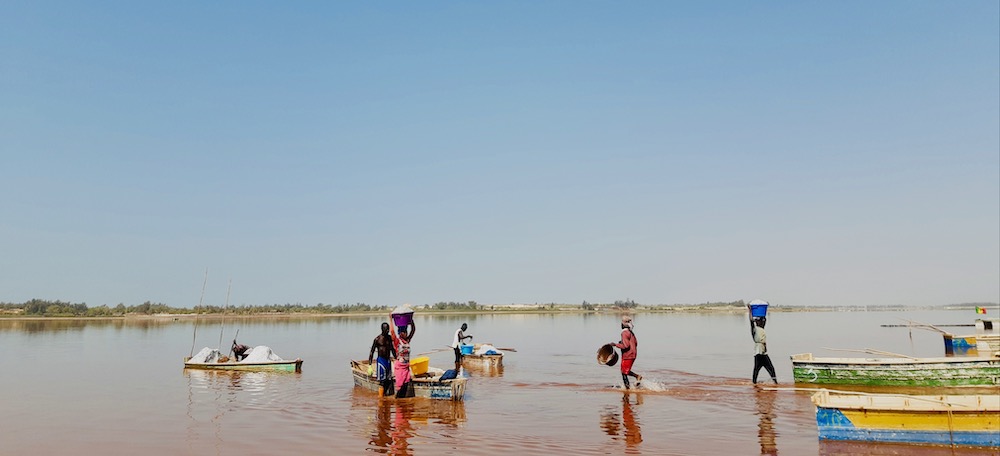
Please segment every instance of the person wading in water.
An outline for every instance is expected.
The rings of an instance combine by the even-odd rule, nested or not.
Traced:
[[[622,353],[621,370],[622,378],[626,389],[630,388],[630,383],[628,377],[631,376],[636,379],[636,386],[639,388],[642,376],[632,371],[631,369],[637,356],[637,339],[633,331],[632,317],[628,316],[623,316],[621,326],[622,327],[621,340],[617,343],[611,343],[620,349]]]
[[[462,323],[461,327],[455,332],[452,345],[455,355],[455,370],[457,374],[461,368],[462,353],[461,352],[461,346],[467,338],[472,340],[473,336],[463,334],[468,328],[467,323]]]
[[[767,353],[767,348],[766,333],[764,329],[766,322],[766,317],[753,317],[751,313],[750,320],[751,334],[755,344],[754,367],[752,377],[753,384],[757,383],[758,374],[761,367],[765,368],[770,375],[773,382],[777,385],[775,370],[771,361]]]
[[[394,330],[392,333],[392,339],[396,354],[393,370],[395,377],[396,398],[399,398],[411,396],[409,389],[411,380],[410,361],[410,343],[416,331],[415,323],[411,321],[409,324],[410,330],[408,331],[406,326],[400,326],[398,338]]]
[[[369,375],[374,375],[381,386],[381,391],[382,395],[390,395],[394,392],[390,361],[396,354],[390,334],[390,328],[389,323],[383,322],[381,326],[381,333],[374,339],[369,356]],[[377,350],[378,356],[376,360],[376,364],[372,364],[373,356]]]

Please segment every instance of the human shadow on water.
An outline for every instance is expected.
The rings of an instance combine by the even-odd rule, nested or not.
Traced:
[[[772,389],[755,388],[756,412],[759,418],[758,429],[758,435],[760,446],[760,455],[777,456],[778,452],[776,441],[777,434],[775,430],[773,421],[775,417],[774,410],[774,403],[778,392]]]
[[[601,427],[607,435],[611,436],[613,441],[624,441],[626,448],[626,453],[633,453],[638,450],[638,446],[642,441],[641,428],[635,413],[634,407],[641,406],[643,402],[643,398],[642,394],[636,394],[634,405],[631,398],[632,394],[626,391],[623,395],[621,413],[619,414],[616,408],[609,407],[604,410],[601,415]]]

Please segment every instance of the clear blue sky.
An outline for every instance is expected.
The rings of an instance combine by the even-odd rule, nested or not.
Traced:
[[[210,271],[205,303],[223,305],[229,278],[233,281],[232,304],[364,302],[376,306],[474,300],[482,304],[605,302],[628,298],[649,305],[761,298],[784,305],[917,304],[1000,301],[1000,2],[961,2],[562,2],[111,2],[7,1],[0,6],[0,302],[21,302],[33,298],[102,304],[160,302],[181,308],[197,305],[206,268]]]

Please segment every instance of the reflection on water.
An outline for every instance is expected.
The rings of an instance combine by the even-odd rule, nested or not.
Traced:
[[[624,441],[626,449],[626,454],[638,454],[638,446],[642,441],[641,428],[633,407],[643,405],[643,394],[635,394],[635,400],[634,405],[631,399],[632,393],[624,392],[623,396],[620,415],[617,409],[610,407],[605,408],[601,415],[601,427],[608,436],[614,441]]]
[[[555,334],[543,344],[524,344],[502,372],[471,371],[465,403],[414,399],[380,401],[375,395],[354,387],[348,361],[367,354],[383,317],[248,320],[239,322],[241,339],[263,341],[304,358],[313,366],[302,374],[183,370],[180,359],[191,349],[195,319],[0,320],[0,365],[13,366],[32,375],[0,375],[2,454],[140,454],[150,456],[186,454],[208,455],[287,454],[460,454],[467,456],[547,454],[595,455],[637,453],[652,455],[778,454],[893,454],[907,456],[989,454],[993,451],[818,441],[814,409],[807,391],[757,391],[747,376],[746,321],[743,315],[642,314],[642,327],[659,328],[644,339],[642,370],[651,391],[627,393],[612,387],[620,377],[616,369],[595,364],[592,349],[606,340],[605,330],[619,326],[618,315],[519,315],[418,317],[422,335],[416,338],[415,352],[429,351],[450,343],[456,327],[468,319],[478,338],[519,342],[541,334]],[[905,333],[890,333],[874,329],[900,315],[934,323],[960,323],[968,319],[966,312],[932,311],[924,313],[873,312],[779,313],[774,316],[772,358],[779,372],[790,370],[789,355],[826,346],[852,348],[871,347],[912,356],[942,356],[941,335],[914,331],[912,346]],[[198,346],[215,345],[219,340],[221,320],[198,319]],[[430,355],[432,366],[452,366],[450,347]],[[83,368],[79,366],[106,366],[126,361],[128,369]],[[45,438],[54,429],[74,429],[57,439]],[[226,319],[226,333],[238,327]],[[80,387],[67,388],[67,378]]]
[[[431,400],[424,398],[410,398],[402,399],[378,397],[376,394],[360,388],[354,388],[350,409],[357,414],[359,420],[365,420],[364,432],[368,439],[368,451],[396,455],[412,455],[411,438],[451,432],[466,422],[465,402],[461,401]]]
[[[231,371],[226,370],[183,369],[184,376],[189,378],[189,387],[193,389],[203,389],[215,391],[223,391],[229,394],[234,394],[240,390],[250,393],[263,391],[267,384],[268,379],[276,375],[283,375],[287,376],[302,375],[298,373],[272,372]]]
[[[819,456],[996,456],[1000,455],[1000,450],[993,448],[953,447],[884,443],[841,441],[819,440]]]
[[[491,367],[480,365],[475,365],[471,364],[463,364],[462,368],[473,376],[498,377],[502,377],[504,372],[504,367],[503,365]]]
[[[108,327],[118,329],[127,328],[144,330],[176,324],[176,318],[89,318],[85,319],[77,318],[62,318],[48,317],[50,318],[26,319],[0,319],[0,331],[6,331],[23,332],[30,335],[50,332],[73,331],[80,331],[86,328],[104,328]]]
[[[774,403],[777,395],[777,391],[759,388],[755,388],[757,409],[756,413],[759,417],[758,430],[758,436],[760,444],[760,455],[774,456],[778,455],[778,450],[776,442],[776,434],[773,421],[775,417],[774,410]]]
[[[186,416],[186,441],[190,450],[197,454],[205,453],[205,443],[209,441],[217,454],[223,454],[226,442],[223,427],[227,414],[261,410],[267,413],[283,410],[281,397],[283,389],[289,388],[290,382],[300,381],[301,373],[275,372],[259,372],[193,369],[182,369],[188,388]]]

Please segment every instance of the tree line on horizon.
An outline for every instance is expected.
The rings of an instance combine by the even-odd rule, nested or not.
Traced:
[[[0,302],[0,316],[73,317],[120,317],[128,315],[185,314],[226,314],[243,316],[269,314],[331,314],[388,312],[392,310],[389,306],[360,303],[331,305],[327,304],[305,305],[298,303],[228,306],[202,305],[191,308],[180,308],[149,301],[136,305],[127,305],[120,303],[115,306],[102,305],[91,307],[84,303],[76,303],[54,300],[32,299],[23,303]],[[632,310],[664,308],[664,305],[641,305],[630,298],[609,303],[591,303],[585,300],[578,306],[551,303],[517,307],[524,310],[554,310],[558,308],[576,307],[586,311],[597,311],[603,309]],[[503,305],[483,305],[473,301],[461,302],[442,302],[414,307],[418,309],[437,311],[503,311],[511,307]],[[723,301],[692,304],[679,304],[675,306],[709,308],[734,307],[745,307],[746,303],[742,300],[727,302]],[[964,303],[945,305],[960,307],[983,306],[996,309],[998,303]],[[907,307],[902,305],[876,306],[881,309],[901,309]]]
[[[76,303],[54,300],[32,299],[23,303],[14,303],[0,302],[0,314],[24,316],[59,317],[119,317],[128,315],[185,314],[220,314],[243,315],[278,314],[326,314],[388,312],[392,309],[384,305],[370,305],[362,303],[332,305],[321,303],[314,305],[303,305],[298,303],[227,306],[202,305],[191,308],[180,308],[149,301],[136,305],[127,305],[120,303],[113,307],[106,305],[90,307],[85,303]],[[467,302],[439,302],[426,307],[435,310],[481,310],[485,308],[474,301]]]

